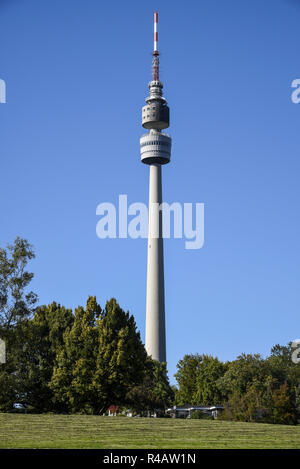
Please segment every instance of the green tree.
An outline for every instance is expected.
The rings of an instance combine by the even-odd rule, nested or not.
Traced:
[[[98,339],[97,320],[101,314],[101,309],[96,300],[96,297],[89,297],[87,302],[86,309],[79,307],[75,310],[75,316],[72,328],[66,330],[64,334],[64,342],[57,352],[52,378],[49,387],[53,391],[55,405],[62,405],[67,407],[70,411],[75,412],[98,413],[101,402],[100,398],[95,387],[94,378],[96,370],[96,359]]]
[[[93,382],[102,404],[98,412],[104,412],[110,404],[121,404],[125,402],[128,389],[132,386],[141,384],[143,380],[147,357],[145,349],[140,337],[140,333],[137,331],[134,317],[128,313],[122,310],[113,297],[106,305],[103,316],[98,320],[99,335],[99,339],[97,351],[96,370]]]
[[[218,358],[207,355],[202,355],[200,360],[200,364],[197,371],[196,380],[196,391],[194,399],[199,405],[216,405],[222,403],[223,396],[221,391],[217,384],[218,379],[224,375],[227,367],[224,363],[218,360]]]
[[[16,371],[19,358],[23,350],[23,336],[21,332],[24,322],[32,315],[37,299],[37,295],[28,289],[30,283],[33,277],[33,273],[28,272],[26,269],[28,262],[35,257],[33,249],[27,240],[17,237],[12,245],[8,244],[6,248],[0,248],[0,338],[4,340],[6,344],[6,363],[1,365],[0,370],[0,410],[5,411],[11,410],[18,398],[18,383]]]
[[[143,382],[140,385],[132,386],[126,396],[126,402],[131,408],[133,410],[139,414],[146,415],[155,411],[162,412],[174,402],[174,392],[169,383],[167,375],[166,365],[165,363],[161,363],[148,357],[147,360]]]
[[[31,291],[26,291],[34,275],[26,270],[27,265],[29,260],[33,259],[35,255],[32,247],[27,240],[17,237],[12,245],[8,244],[6,249],[0,247],[0,330],[2,334],[15,325],[21,320],[31,315],[37,300],[37,295]]]
[[[185,355],[183,359],[177,365],[178,370],[175,376],[179,386],[178,392],[176,394],[176,403],[180,405],[188,403],[196,405],[209,405],[222,403],[222,391],[216,384],[218,379],[223,376],[228,366],[216,358],[209,355],[202,354],[204,355],[194,354],[196,355]]]
[[[299,376],[296,371],[290,358],[290,352],[288,347],[275,346],[272,350],[271,356],[264,360],[260,355],[247,355],[243,354],[228,365],[228,369],[224,376],[216,383],[227,397],[226,408],[223,418],[229,418],[234,420],[249,421],[260,421],[272,423],[295,423],[297,419],[296,402],[296,394],[295,390],[299,384]],[[289,388],[287,380],[289,378],[294,387]]]
[[[50,387],[54,393],[54,399],[68,406],[69,410],[73,412],[83,412],[101,414],[112,404],[121,405],[125,402],[126,393],[130,386],[141,383],[143,379],[146,359],[146,353],[133,317],[123,311],[114,298],[108,301],[103,312],[97,303],[95,297],[90,297],[85,308],[80,307],[76,309],[74,322],[72,328],[64,334],[64,346],[59,349],[56,357],[56,361]]]
[[[242,394],[235,390],[230,394],[225,406],[225,411],[220,416],[221,419],[228,420],[252,422],[257,421],[261,421],[263,422],[268,421],[268,417],[270,413],[269,409],[266,405],[266,400],[262,390],[254,384],[248,387],[246,392]]]
[[[175,375],[178,385],[178,391],[176,394],[176,404],[181,405],[189,403],[192,404],[197,404],[195,396],[197,391],[197,385],[196,378],[197,374],[201,361],[201,356],[198,354],[186,354],[183,359],[178,362],[177,367],[177,372]]]
[[[250,387],[254,384],[258,385],[260,383],[263,385],[269,373],[269,369],[268,365],[262,357],[258,354],[242,354],[235,360],[229,363],[228,364],[226,373],[218,379],[217,385],[225,400],[230,394],[237,393],[241,396],[247,392]]]
[[[18,383],[18,402],[22,403],[25,407],[31,408],[38,412],[55,411],[62,411],[66,408],[57,402],[55,404],[53,393],[49,386],[52,376],[56,355],[63,346],[64,342],[63,336],[72,326],[74,318],[71,310],[53,302],[51,305],[37,307],[33,318],[23,323],[18,332],[23,343],[23,348],[21,353],[18,358],[16,369],[16,375]]]
[[[291,394],[290,394],[287,382],[283,383],[279,389],[275,390],[273,394],[273,423],[280,424],[297,424],[297,418],[296,414],[295,407]]]

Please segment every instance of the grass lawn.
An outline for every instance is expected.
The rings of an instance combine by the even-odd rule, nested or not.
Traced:
[[[223,448],[300,448],[300,426],[293,426],[198,420],[164,419],[156,419],[117,417],[110,417],[79,415],[46,415],[0,414],[0,448],[89,448],[124,449],[137,448],[152,449],[159,448],[172,449]]]

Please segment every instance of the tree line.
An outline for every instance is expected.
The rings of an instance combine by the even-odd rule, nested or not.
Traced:
[[[174,405],[224,405],[224,410],[219,418],[232,420],[290,424],[297,424],[300,420],[300,363],[296,364],[291,360],[292,345],[273,347],[269,356],[265,358],[258,354],[241,354],[236,360],[225,362],[206,354],[187,354],[178,362],[175,377],[179,386],[170,386],[165,365],[148,358],[133,316],[123,310],[114,298],[108,300],[103,308],[97,303],[96,297],[90,295],[85,306],[80,306],[74,311],[54,302],[49,305],[37,305],[37,295],[28,289],[34,274],[27,271],[27,263],[35,257],[32,246],[23,238],[16,238],[13,244],[0,249],[0,338],[6,342],[6,364],[0,364],[0,412],[10,412],[18,407],[33,412],[54,412],[103,414],[111,404],[130,408],[141,416]]]
[[[300,420],[300,363],[296,364],[291,360],[292,349],[290,344],[286,346],[277,345],[273,347],[269,356],[265,359],[259,354],[242,354],[235,360],[224,363],[215,357],[208,355],[193,354],[187,355],[177,364],[177,372],[175,376],[179,386],[175,394],[175,401],[179,406],[188,403],[195,405],[224,405],[224,412],[220,415],[220,419],[239,421],[287,424],[297,424]]]
[[[34,275],[26,270],[27,263],[35,257],[32,246],[24,239],[16,238],[15,242],[4,249],[0,249],[0,338],[6,342],[6,363],[0,366],[0,411],[11,411],[18,407],[34,412],[55,412],[103,414],[110,405],[126,406],[141,414],[164,408],[172,402],[173,394],[167,377],[166,366],[148,357],[138,331],[133,316],[123,310],[114,298],[108,301],[103,309],[97,302],[96,297],[89,297],[85,307],[78,306],[74,311],[54,302],[49,305],[36,306],[37,296],[27,289]]]

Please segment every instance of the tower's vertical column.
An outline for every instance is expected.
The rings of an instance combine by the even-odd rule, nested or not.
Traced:
[[[165,316],[164,269],[162,210],[158,210],[158,206],[162,204],[162,166],[170,163],[172,138],[162,130],[169,127],[169,108],[162,92],[163,84],[159,79],[159,62],[158,39],[158,13],[154,12],[154,49],[152,55],[152,81],[148,84],[149,90],[149,95],[146,99],[146,104],[142,109],[142,126],[149,131],[140,138],[141,161],[150,166],[149,195],[149,220],[148,243],[147,278],[146,323],[146,348],[148,355],[160,362],[166,362],[166,339]]]
[[[162,237],[162,212],[156,208],[154,204],[162,204],[162,180],[161,173],[162,169],[160,164],[150,164],[149,194],[149,216],[148,239],[147,281],[146,321],[146,348],[147,352],[152,358],[161,362],[166,362],[165,317],[164,277],[163,235]]]

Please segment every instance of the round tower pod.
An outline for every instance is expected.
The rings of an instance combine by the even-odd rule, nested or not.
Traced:
[[[169,127],[169,108],[167,105],[156,102],[150,102],[146,104],[148,105],[143,106],[142,111],[142,126],[147,129],[164,129]]]
[[[143,135],[140,139],[140,143],[141,161],[146,164],[151,164],[155,163],[163,165],[169,163],[171,155],[171,137],[167,134],[155,130],[151,130],[150,132]]]
[[[163,83],[158,80],[153,80],[148,84],[149,90],[149,95],[146,99],[146,105],[142,109],[142,126],[147,129],[164,129],[169,127],[169,107],[168,107],[165,99],[162,94]]]

